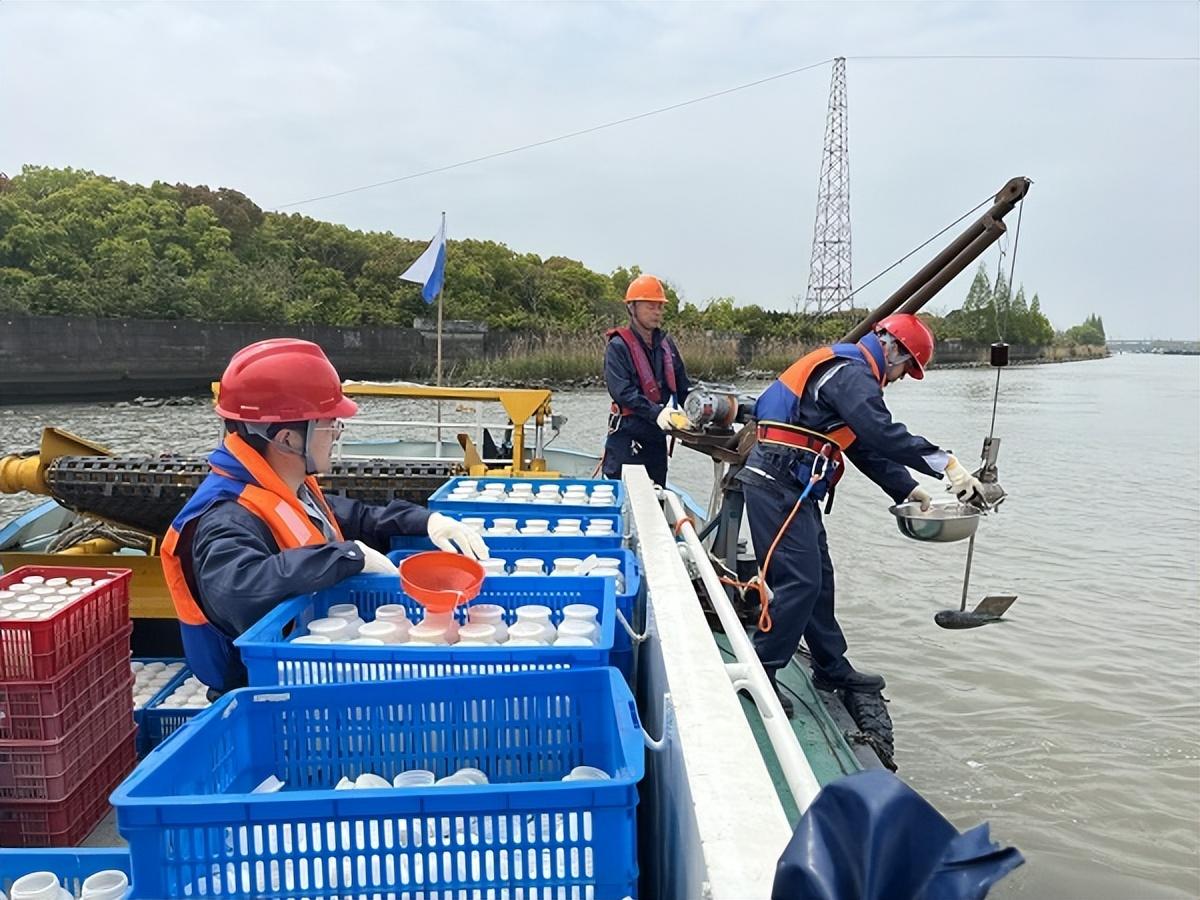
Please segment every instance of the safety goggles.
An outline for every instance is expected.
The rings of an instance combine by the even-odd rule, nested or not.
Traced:
[[[331,431],[335,440],[341,437],[345,429],[345,422],[341,419],[334,419],[331,424],[325,425],[317,425],[313,426],[313,431]]]

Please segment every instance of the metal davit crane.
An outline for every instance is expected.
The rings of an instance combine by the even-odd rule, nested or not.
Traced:
[[[1026,195],[1032,183],[1029,178],[1018,176],[1009,180],[994,197],[993,206],[981,216],[842,338],[842,342],[855,342],[868,333],[879,320],[893,313],[916,313],[954,278],[977,259],[1008,230],[1002,220]]]
[[[696,428],[674,433],[680,442],[694,450],[709,455],[714,461],[714,489],[709,508],[710,519],[701,533],[701,539],[712,537],[711,553],[730,573],[749,576],[749,572],[739,573],[738,546],[745,502],[735,477],[756,442],[752,400],[740,399],[732,389],[710,389],[700,384],[689,397],[685,408]],[[1030,179],[1020,176],[1011,179],[993,196],[993,205],[840,339],[851,344],[870,332],[878,321],[893,313],[916,313],[1008,231],[1002,219],[1024,199],[1032,183]],[[986,484],[996,484],[995,455],[1000,440],[989,437],[984,443],[984,464],[979,476]],[[1000,364],[993,353],[993,365],[1006,364],[1007,354]],[[757,615],[757,600],[749,614]]]

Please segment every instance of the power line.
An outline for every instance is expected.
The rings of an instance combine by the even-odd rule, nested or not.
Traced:
[[[938,232],[878,273],[858,288],[854,289],[849,295],[851,298],[899,265],[952,228],[993,200],[993,196],[989,195],[977,205],[946,226]]]
[[[846,60],[867,61],[915,61],[928,60],[932,61],[963,60],[1044,61],[1105,61],[1128,62],[1200,62],[1200,56],[1125,56],[1091,55],[1037,54],[935,54],[907,55],[875,55],[847,56]]]
[[[273,209],[283,209],[334,198],[407,181],[464,167],[590,134],[672,111],[745,90],[821,67],[832,62],[833,57],[822,60],[704,95],[618,119],[522,145],[397,177],[321,195],[277,205]],[[1172,56],[1122,56],[1039,54],[983,54],[911,55],[876,55],[846,56],[846,60],[865,61],[952,61],[957,60],[1050,61],[1180,62],[1199,62],[1200,57]]]
[[[619,119],[508,149],[370,184],[279,205],[275,209],[280,209],[337,197],[406,181],[451,170],[604,130],[734,93],[820,67],[831,62],[831,58],[694,98]]]

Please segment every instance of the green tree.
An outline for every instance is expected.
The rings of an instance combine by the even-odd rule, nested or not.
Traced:
[[[1076,345],[1104,345],[1106,338],[1101,318],[1095,314],[1091,314],[1080,324],[1070,328],[1064,333],[1065,343]]]

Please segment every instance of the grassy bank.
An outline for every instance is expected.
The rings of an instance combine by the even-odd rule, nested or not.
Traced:
[[[449,375],[450,381],[482,381],[510,384],[542,383],[602,383],[605,342],[603,335],[584,333],[521,338],[511,344],[505,354],[487,359],[475,359],[456,365]],[[761,341],[756,346],[751,360],[743,361],[739,353],[739,342],[736,338],[715,336],[701,331],[685,331],[672,335],[685,361],[689,375],[695,380],[726,381],[733,379],[748,366],[756,370],[777,372],[787,367],[808,348],[799,344],[782,340]]]
[[[481,383],[517,386],[526,385],[576,386],[603,385],[604,335],[589,332],[580,334],[554,334],[542,337],[533,336],[518,338],[500,356],[474,359],[457,364],[447,375],[449,383]],[[693,380],[724,381],[772,378],[813,347],[807,344],[783,339],[763,339],[744,345],[738,338],[685,330],[672,334]],[[1014,359],[1014,364],[1023,364],[1099,358],[1108,355],[1105,346],[1046,346],[1034,357]],[[954,368],[987,365],[988,351],[983,347],[964,352],[946,353],[940,363],[936,354],[933,367]]]

